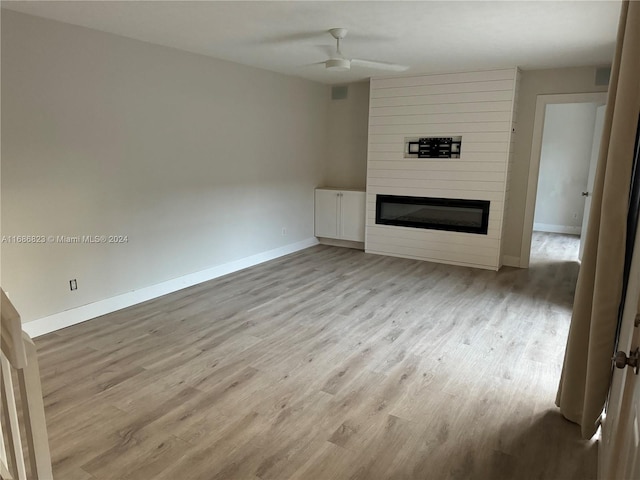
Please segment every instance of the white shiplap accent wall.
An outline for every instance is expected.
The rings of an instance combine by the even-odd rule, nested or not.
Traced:
[[[369,120],[366,233],[365,251],[374,253],[492,269],[500,269],[503,226],[507,204],[508,180],[515,127],[515,104],[519,74],[517,68],[490,71],[380,78],[371,80]],[[491,201],[488,235],[420,229],[375,224],[376,194],[441,197]],[[459,136],[463,136],[460,159],[430,159],[404,158],[404,137],[437,136]]]

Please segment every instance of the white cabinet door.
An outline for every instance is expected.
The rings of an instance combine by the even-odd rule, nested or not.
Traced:
[[[338,191],[330,190],[323,190],[317,189],[315,192],[315,236],[319,237],[334,238],[339,238],[339,215],[340,199]]]
[[[364,242],[365,238],[365,207],[366,195],[364,192],[350,191],[342,191],[340,198],[340,238],[353,241]]]

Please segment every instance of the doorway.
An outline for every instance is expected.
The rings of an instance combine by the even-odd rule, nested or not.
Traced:
[[[578,260],[580,245],[577,239],[585,222],[585,200],[589,198],[589,189],[585,187],[595,174],[601,131],[594,133],[597,127],[597,117],[604,114],[604,107],[598,111],[598,107],[606,103],[607,93],[597,93],[549,95],[539,95],[537,99],[529,174],[520,263],[521,267],[528,268],[530,262],[533,231],[546,232],[550,235],[557,234],[566,235],[571,245],[567,260]]]

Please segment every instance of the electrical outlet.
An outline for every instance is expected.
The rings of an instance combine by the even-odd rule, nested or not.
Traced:
[[[287,234],[287,230],[284,226],[282,229],[282,236],[286,236]]]
[[[77,280],[75,279],[71,279],[69,282],[70,286],[70,290],[72,291],[77,290]]]

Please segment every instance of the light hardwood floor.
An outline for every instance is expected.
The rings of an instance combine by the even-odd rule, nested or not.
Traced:
[[[578,427],[562,419],[553,404],[564,351],[577,270],[575,237],[535,233],[531,269],[504,268],[495,272],[372,255],[339,247],[318,246],[106,316],[37,339],[54,470],[57,479],[207,479],[373,479],[595,479],[596,443],[580,441]]]

